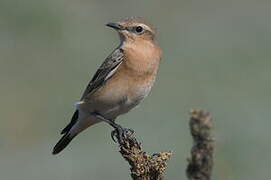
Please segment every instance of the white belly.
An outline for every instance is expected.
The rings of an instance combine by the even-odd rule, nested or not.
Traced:
[[[125,95],[111,94],[103,94],[103,97],[96,99],[95,98],[87,102],[83,101],[76,104],[76,108],[82,111],[90,113],[94,112],[98,112],[106,118],[110,119],[114,119],[118,116],[122,114],[124,114],[128,112],[142,102],[142,101],[149,93],[151,89],[151,86],[143,86],[141,85],[140,87],[134,88],[132,93],[125,93]]]
[[[128,112],[132,109],[139,105],[149,93],[151,89],[151,86],[147,88],[142,88],[138,89],[138,91],[131,96],[122,97],[124,98],[117,102],[116,102],[115,106],[112,107],[107,109],[101,109],[101,111],[104,115],[105,116],[111,118],[115,118],[120,115]]]

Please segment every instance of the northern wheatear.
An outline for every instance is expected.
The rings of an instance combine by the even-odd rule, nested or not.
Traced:
[[[103,121],[107,122],[113,127],[117,128],[120,126],[114,122],[119,115],[126,113],[139,104],[149,93],[154,83],[161,58],[161,50],[156,40],[155,36],[156,32],[148,23],[141,18],[136,17],[132,17],[116,23],[108,23],[107,25],[117,31],[120,37],[120,45],[109,55],[98,69],[85,90],[80,100],[76,105],[76,110],[70,122],[62,131],[63,136],[54,147],[53,154],[56,154],[62,151],[71,141],[74,137],[87,128],[96,123]]]

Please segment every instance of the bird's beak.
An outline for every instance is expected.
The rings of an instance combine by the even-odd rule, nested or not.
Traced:
[[[116,30],[124,30],[125,28],[121,25],[118,23],[107,23],[106,26],[110,27]]]

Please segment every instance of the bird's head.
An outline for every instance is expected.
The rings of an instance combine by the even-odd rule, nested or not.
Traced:
[[[154,28],[150,25],[143,19],[139,17],[130,17],[118,22],[105,24],[108,26],[116,30],[119,34],[122,41],[136,41],[141,40],[154,41],[156,32]]]

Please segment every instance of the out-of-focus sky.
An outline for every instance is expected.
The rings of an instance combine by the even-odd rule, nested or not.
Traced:
[[[113,1],[97,0],[81,0],[77,1],[65,0],[23,0],[0,0],[0,90],[1,94],[0,109],[0,178],[4,180],[46,180],[50,179],[67,180],[129,179],[129,166],[120,156],[117,146],[110,138],[111,128],[102,122],[81,134],[58,156],[51,156],[52,147],[60,137],[59,132],[69,121],[74,109],[73,105],[80,97],[82,92],[96,69],[110,52],[118,45],[119,39],[115,32],[104,26],[107,22],[115,21],[128,16],[143,16],[158,29],[158,39],[163,51],[163,58],[157,81],[152,92],[143,104],[128,114],[120,117],[118,122],[135,130],[146,151],[151,152],[172,150],[173,154],[166,173],[166,179],[185,179],[186,158],[188,157],[191,143],[188,126],[188,113],[191,108],[201,107],[210,111],[214,117],[216,144],[214,179],[229,180],[269,179],[271,155],[270,131],[271,85],[270,81],[271,71],[271,2],[267,0],[173,0],[166,1],[158,0],[143,1],[117,0]]]

